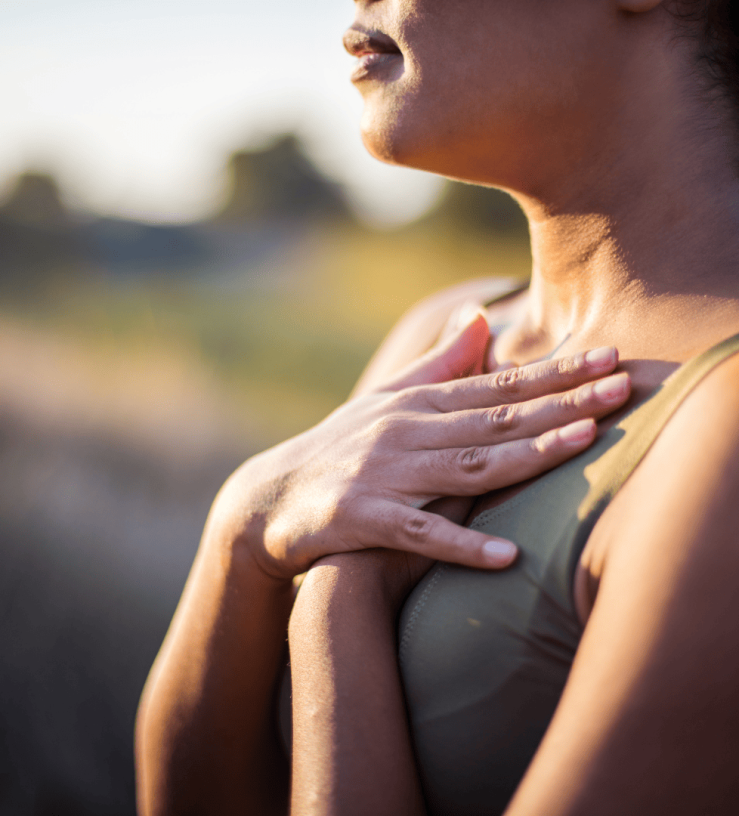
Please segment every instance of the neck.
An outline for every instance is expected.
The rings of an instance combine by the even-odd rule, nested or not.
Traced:
[[[538,353],[544,353],[572,339],[622,343],[629,332],[644,335],[644,320],[663,336],[694,326],[739,321],[739,182],[734,164],[734,146],[719,135],[728,129],[716,127],[715,136],[707,138],[705,129],[691,135],[686,114],[680,128],[673,123],[631,131],[650,134],[641,145],[601,151],[601,161],[543,190],[515,196],[529,218],[533,259],[532,280],[527,309],[519,328],[519,340]],[[680,139],[666,137],[678,131]]]

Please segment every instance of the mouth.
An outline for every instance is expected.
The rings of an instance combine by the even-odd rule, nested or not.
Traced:
[[[369,31],[352,27],[344,34],[343,43],[347,52],[358,59],[350,79],[355,83],[368,78],[394,63],[398,59],[402,59],[402,54],[399,47],[392,38],[380,31]]]

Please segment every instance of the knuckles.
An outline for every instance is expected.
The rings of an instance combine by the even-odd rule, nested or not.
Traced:
[[[351,527],[355,525],[360,515],[359,509],[363,496],[363,492],[356,484],[350,483],[342,486],[342,489],[336,491],[327,500],[322,519],[324,530],[330,526],[336,528]]]
[[[560,358],[554,361],[556,368],[555,368],[557,375],[565,377],[571,376],[579,370],[579,365],[577,359],[572,357],[563,357],[565,358]]]
[[[493,374],[490,378],[489,383],[490,390],[497,396],[508,400],[515,399],[520,393],[522,382],[525,376],[521,368],[514,367]]]
[[[587,401],[587,393],[588,389],[579,388],[565,392],[558,397],[559,406],[562,410],[570,412],[575,411],[583,407]]]
[[[403,410],[408,410],[415,407],[424,401],[427,389],[417,386],[412,386],[394,393],[391,400],[393,405],[398,409]]]
[[[393,412],[384,415],[374,420],[369,429],[369,435],[376,442],[387,441],[394,442],[406,436],[409,432],[411,423],[408,417],[399,412]]]
[[[433,521],[429,516],[418,514],[412,514],[404,517],[401,522],[401,528],[400,532],[403,537],[417,546],[421,546],[427,544],[432,537],[433,525]]]
[[[484,429],[489,432],[491,431],[495,434],[501,434],[513,430],[517,425],[519,421],[519,413],[515,406],[507,404],[503,404],[483,411],[482,418]]]
[[[538,458],[550,453],[557,439],[550,432],[531,439],[528,443],[529,449],[534,456]]]
[[[464,473],[468,475],[474,475],[485,471],[488,464],[487,449],[483,447],[473,447],[462,450],[457,456],[457,467]]]

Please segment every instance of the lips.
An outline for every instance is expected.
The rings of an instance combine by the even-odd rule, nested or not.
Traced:
[[[390,64],[402,55],[400,49],[392,38],[380,31],[370,31],[353,27],[346,32],[343,38],[343,43],[347,52],[359,60],[351,78],[355,82],[368,77],[374,72]]]
[[[352,56],[359,57],[372,53],[383,54],[401,54],[400,50],[394,40],[387,35],[379,31],[370,31],[352,27],[344,34],[343,41],[344,47]]]

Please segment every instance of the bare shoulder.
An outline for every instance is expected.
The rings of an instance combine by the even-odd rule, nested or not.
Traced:
[[[739,747],[739,649],[739,591],[739,357],[734,356],[712,371],[693,391],[671,419],[645,458],[606,511],[609,517],[599,588],[558,711],[510,810],[511,816],[535,813],[563,814],[668,813],[679,816],[708,813],[726,816],[739,812],[739,781],[734,766]]]
[[[389,378],[419,356],[429,350],[453,316],[468,303],[484,304],[520,287],[520,281],[508,278],[478,278],[446,288],[432,294],[415,304],[403,315],[376,352],[355,388],[355,394],[371,388]],[[495,307],[491,308],[491,319],[495,322]]]
[[[726,580],[729,575],[733,587],[739,574],[739,407],[739,354],[735,354],[716,367],[688,396],[667,424],[644,459],[605,511],[595,530],[586,552],[593,597],[608,566],[627,558],[641,569],[659,574],[661,570],[685,565],[695,559],[694,574],[701,580]]]

